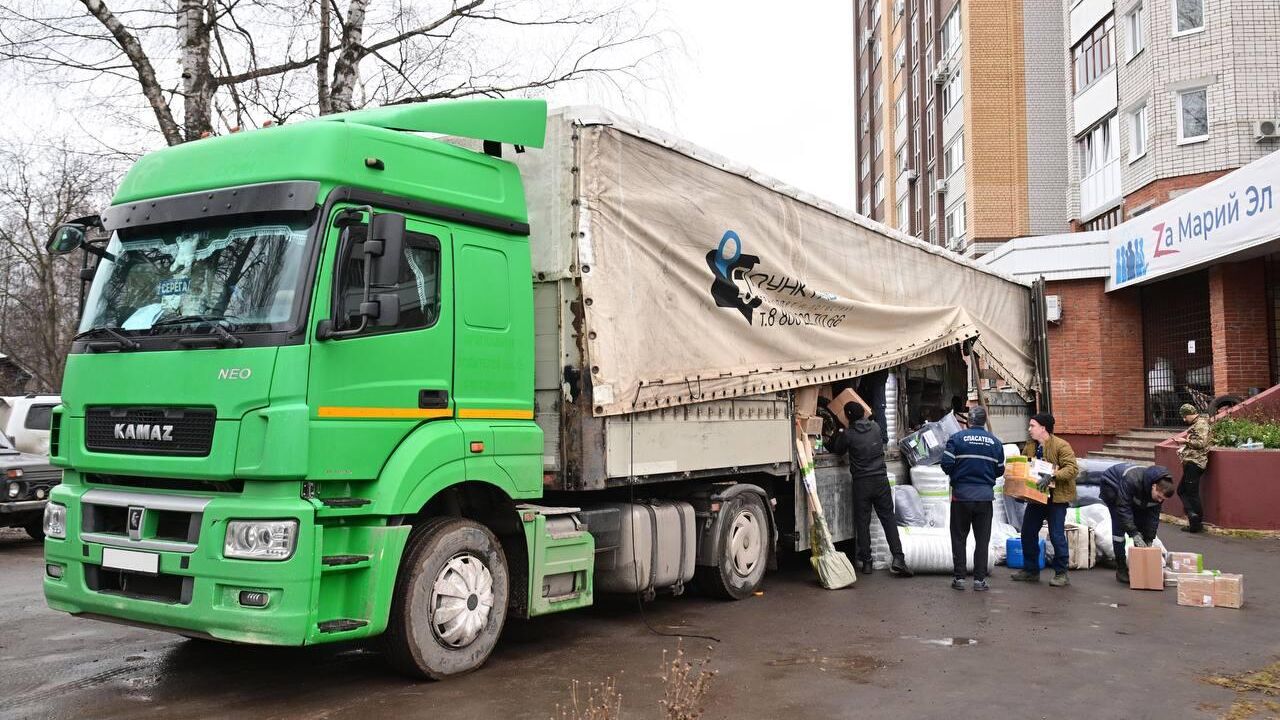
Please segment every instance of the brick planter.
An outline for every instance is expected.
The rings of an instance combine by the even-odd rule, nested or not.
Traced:
[[[1201,490],[1206,522],[1225,528],[1265,530],[1280,530],[1280,450],[1244,450],[1214,447],[1210,451],[1208,468],[1203,477]],[[1265,410],[1274,416],[1280,413],[1280,386],[1276,386],[1223,413],[1228,414],[1235,412],[1247,413],[1252,410]],[[1156,463],[1168,468],[1175,481],[1181,482],[1182,468],[1177,456],[1177,445],[1171,438],[1155,448]],[[1175,515],[1185,515],[1180,499],[1175,497],[1164,503],[1163,512]]]

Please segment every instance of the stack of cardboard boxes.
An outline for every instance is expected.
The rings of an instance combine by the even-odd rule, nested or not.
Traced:
[[[1129,548],[1130,589],[1149,590],[1163,590],[1166,585],[1177,586],[1177,604],[1192,607],[1212,607],[1241,608],[1244,600],[1243,576],[1239,574],[1228,574],[1204,569],[1203,556],[1197,553],[1174,552],[1168,553],[1168,567],[1164,562],[1162,549],[1156,547],[1138,548]]]

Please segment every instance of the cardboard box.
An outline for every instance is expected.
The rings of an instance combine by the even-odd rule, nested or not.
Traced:
[[[1181,581],[1189,578],[1206,577],[1213,578],[1220,574],[1219,572],[1207,570],[1205,571],[1185,573],[1177,573],[1166,567],[1164,574],[1164,579],[1166,587],[1177,587]]]
[[[1198,573],[1203,571],[1203,555],[1198,553],[1178,552],[1170,552],[1168,559],[1169,567],[1176,573]]]
[[[817,415],[818,386],[814,385],[798,388],[795,392],[795,413],[799,416],[812,417]]]
[[[1164,566],[1161,548],[1153,547],[1134,547],[1129,550],[1128,557],[1130,580],[1130,588],[1137,590],[1151,590],[1162,591],[1164,586],[1163,570]]]
[[[1242,607],[1244,600],[1243,576],[1239,574],[1222,574],[1213,578],[1214,607],[1238,608]]]
[[[1023,500],[1045,505],[1048,501],[1048,495],[1039,491],[1034,480],[1009,478],[1006,474],[1004,486],[1004,495],[1011,498]]]
[[[845,427],[849,427],[849,422],[845,414],[844,409],[845,405],[850,402],[857,402],[855,391],[851,388],[847,388],[830,401],[828,408],[839,422]],[[814,400],[816,406],[816,396]]]
[[[1030,465],[1026,457],[1016,455],[1014,456],[1007,456],[1005,462],[1005,471],[1004,476],[1006,480],[1026,480],[1031,478],[1030,469]]]
[[[814,416],[800,416],[799,419],[805,434],[811,436],[818,436],[822,434],[823,426],[823,418]]]
[[[1213,607],[1215,603],[1214,593],[1215,589],[1215,578],[1208,576],[1203,576],[1198,575],[1189,575],[1179,581],[1177,592],[1177,601],[1178,605],[1194,607]]]

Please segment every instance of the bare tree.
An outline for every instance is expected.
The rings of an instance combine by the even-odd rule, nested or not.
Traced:
[[[116,177],[115,168],[109,159],[76,152],[61,143],[46,149],[26,146],[0,146],[0,350],[34,375],[34,385],[47,390],[59,390],[67,351],[77,322],[80,285],[78,256],[51,256],[43,247],[54,226],[94,212],[105,200]]]
[[[78,85],[88,97],[109,99],[150,114],[167,143],[174,144],[245,124],[345,111],[371,104],[527,93],[564,83],[592,79],[618,84],[643,83],[667,42],[643,2],[558,0],[258,0],[109,0],[37,0],[0,0],[0,64],[19,68],[33,80]]]

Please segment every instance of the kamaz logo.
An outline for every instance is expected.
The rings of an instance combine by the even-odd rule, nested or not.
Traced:
[[[172,442],[173,425],[115,423],[114,428],[114,438],[120,440],[145,440],[167,442]]]

